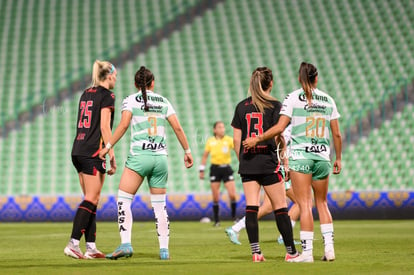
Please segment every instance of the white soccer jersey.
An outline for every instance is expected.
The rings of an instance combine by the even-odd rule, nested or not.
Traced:
[[[168,124],[167,118],[175,113],[175,111],[170,103],[166,98],[151,91],[147,91],[147,104],[149,107],[149,111],[144,111],[144,102],[141,92],[131,95],[124,99],[122,107],[122,111],[128,111],[132,113],[132,118],[130,123],[131,131],[131,142],[130,151],[131,155],[145,154],[150,155],[167,155],[166,134],[166,128]]]
[[[290,158],[294,160],[301,159],[330,160],[330,121],[340,117],[334,100],[327,94],[317,89],[313,90],[312,95],[312,105],[309,107],[303,88],[290,93],[285,99],[280,114],[288,116],[291,120],[292,129],[291,132]]]

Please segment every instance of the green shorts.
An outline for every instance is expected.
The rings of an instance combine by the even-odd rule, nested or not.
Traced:
[[[149,187],[156,188],[167,188],[168,172],[168,164],[166,155],[141,155],[133,156],[129,154],[125,166],[130,169],[136,172],[140,175],[147,178]]]
[[[290,159],[289,162],[289,168],[294,171],[306,174],[312,174],[312,179],[315,180],[319,180],[327,178],[329,176],[331,169],[331,164],[329,161],[321,160],[314,160],[306,159],[294,160]]]

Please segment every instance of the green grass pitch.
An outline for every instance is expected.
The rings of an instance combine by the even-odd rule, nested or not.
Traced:
[[[223,220],[221,227],[214,227],[209,223],[170,221],[170,261],[162,261],[158,259],[158,241],[156,235],[154,222],[134,222],[132,242],[134,250],[134,257],[126,259],[122,258],[114,261],[104,259],[90,260],[77,260],[64,256],[63,250],[69,238],[72,225],[68,223],[0,223],[1,240],[0,259],[0,274],[168,274],[336,274],[414,274],[414,220],[334,221],[336,260],[332,262],[322,262],[323,246],[318,222],[315,222],[314,263],[310,264],[284,263],[285,250],[282,245],[277,244],[276,239],[279,234],[273,221],[259,221],[261,247],[267,261],[260,263],[252,263],[246,231],[240,233],[241,246],[231,244],[223,230],[232,223]],[[106,254],[117,247],[120,241],[116,222],[98,222],[97,246]],[[299,223],[294,229],[295,239],[299,234]],[[84,242],[82,238],[81,247],[84,251]]]

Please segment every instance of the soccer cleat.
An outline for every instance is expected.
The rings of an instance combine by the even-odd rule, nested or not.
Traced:
[[[170,259],[169,254],[169,250],[166,248],[161,248],[159,253],[161,261],[162,260],[168,260]]]
[[[77,259],[84,259],[84,256],[79,246],[72,243],[72,241],[69,241],[68,245],[64,248],[64,254],[67,256]]]
[[[220,222],[216,222],[212,225],[215,227],[220,227]]]
[[[88,259],[92,259],[105,258],[105,254],[102,253],[102,252],[95,248],[96,249],[92,249],[88,248],[84,255],[85,258]]]
[[[123,244],[122,244],[113,252],[104,256],[108,259],[113,259],[115,260],[119,258],[124,257],[128,258],[132,256],[133,254],[133,249],[131,245],[131,243],[125,243]]]
[[[253,263],[254,262],[262,262],[266,261],[263,254],[254,253],[252,256]]]
[[[227,227],[225,231],[230,240],[233,244],[241,245],[241,243],[238,239],[238,236],[236,232],[230,227]]]
[[[314,260],[312,255],[306,255],[297,253],[297,254],[294,255],[286,254],[285,260],[286,262],[290,262],[301,263],[299,262],[308,263],[312,263]]]
[[[333,250],[329,250],[331,251],[326,251],[324,256],[323,256],[321,260],[324,261],[334,261],[335,259],[335,254]]]

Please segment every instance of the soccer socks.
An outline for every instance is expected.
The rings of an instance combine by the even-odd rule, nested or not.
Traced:
[[[331,223],[329,224],[322,224],[320,225],[321,231],[323,237],[325,249],[325,252],[334,250],[334,233],[333,224]]]
[[[296,221],[292,220],[291,219],[292,231],[296,223]],[[283,240],[283,237],[280,233],[279,238],[279,239],[282,238]]]
[[[214,219],[215,223],[218,223],[219,221],[219,203],[214,202],[213,205],[213,209]]]
[[[245,216],[241,219],[235,224],[231,227],[234,232],[238,233],[243,229],[246,227],[246,218]]]
[[[302,244],[302,254],[305,255],[313,255],[313,242],[314,232],[310,231],[300,231],[300,237]]]
[[[162,194],[158,195],[151,195],[151,202],[155,217],[156,221],[156,228],[158,236],[160,249],[164,248],[168,249],[169,243],[169,222],[168,215],[166,209],[166,196],[165,194]]]
[[[296,250],[293,239],[293,234],[292,227],[289,216],[288,215],[288,209],[286,208],[281,208],[274,211],[275,220],[277,225],[277,227],[283,238],[287,253],[291,254],[292,255],[296,253]]]
[[[259,207],[257,206],[253,206],[248,205],[246,208],[245,224],[248,237],[251,248],[252,254],[261,254],[261,252],[259,242],[259,234],[258,221],[257,216]]]
[[[231,212],[232,220],[234,221],[236,217],[236,213],[237,203],[236,201],[231,201]]]
[[[97,207],[96,204],[90,217],[90,219],[89,224],[85,231],[85,239],[87,243],[87,245],[89,245],[89,247],[93,248],[94,244],[90,244],[91,243],[95,243],[96,239],[96,213]]]
[[[117,200],[118,208],[118,226],[120,234],[122,244],[127,243],[131,243],[131,238],[133,219],[131,208],[131,204],[134,196],[135,195],[127,193],[121,190],[118,190],[118,202]]]
[[[72,233],[71,236],[72,240],[77,240],[79,241],[82,236],[86,231],[87,230],[90,223],[90,219],[96,209],[96,205],[95,205],[88,201],[84,200],[85,201],[82,201],[77,210],[73,223]]]

